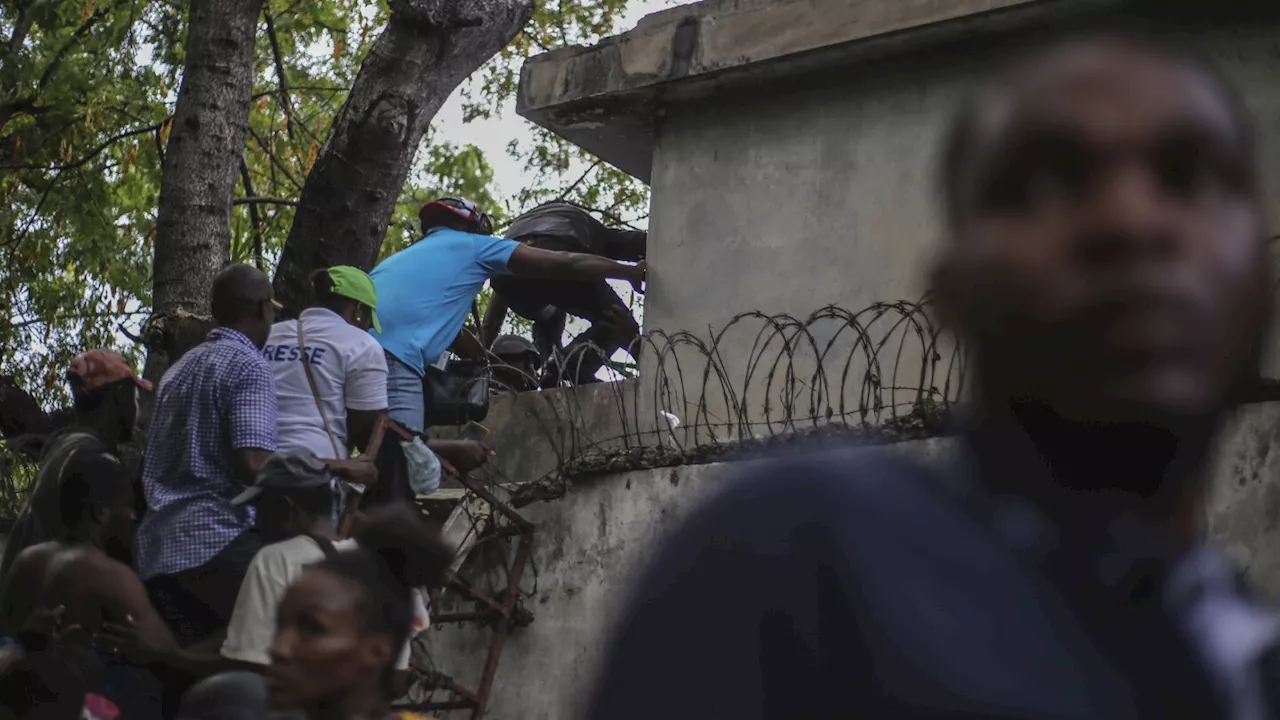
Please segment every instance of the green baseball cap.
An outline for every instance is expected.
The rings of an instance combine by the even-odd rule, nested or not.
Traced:
[[[371,318],[373,329],[381,333],[381,327],[376,312],[378,302],[376,288],[370,276],[361,269],[350,266],[334,266],[328,268],[327,272],[332,282],[332,292],[336,295],[354,300],[369,307],[372,311]]]

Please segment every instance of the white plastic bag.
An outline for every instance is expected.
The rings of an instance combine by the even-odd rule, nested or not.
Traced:
[[[427,446],[420,437],[415,436],[412,441],[402,441],[401,446],[405,455],[410,486],[417,495],[427,495],[437,490],[441,484],[442,468],[438,458]]]

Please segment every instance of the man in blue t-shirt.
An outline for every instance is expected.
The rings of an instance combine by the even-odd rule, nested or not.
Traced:
[[[631,265],[588,254],[542,250],[494,236],[491,220],[468,200],[447,197],[427,204],[419,212],[425,237],[379,264],[371,274],[377,289],[382,330],[374,333],[388,356],[388,415],[409,429],[420,433],[425,427],[426,402],[422,385],[427,366],[433,365],[457,341],[475,297],[489,277],[511,275],[571,281],[625,279],[640,292],[645,272],[645,264]]]

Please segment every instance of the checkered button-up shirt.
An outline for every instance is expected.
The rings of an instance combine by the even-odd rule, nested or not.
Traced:
[[[251,448],[273,451],[277,448],[277,408],[273,372],[249,338],[233,329],[219,328],[211,332],[204,343],[185,354],[164,376],[159,387],[143,470],[143,482],[148,509],[138,529],[135,552],[136,565],[141,579],[181,572],[204,565],[253,524],[252,508],[232,506],[230,501],[244,489],[233,465],[233,450]]]

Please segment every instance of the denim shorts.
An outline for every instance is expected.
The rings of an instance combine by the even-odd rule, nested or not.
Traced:
[[[385,353],[388,370],[387,383],[388,405],[388,416],[412,432],[423,433],[426,413],[426,401],[423,390],[423,377],[415,370],[391,354]]]

